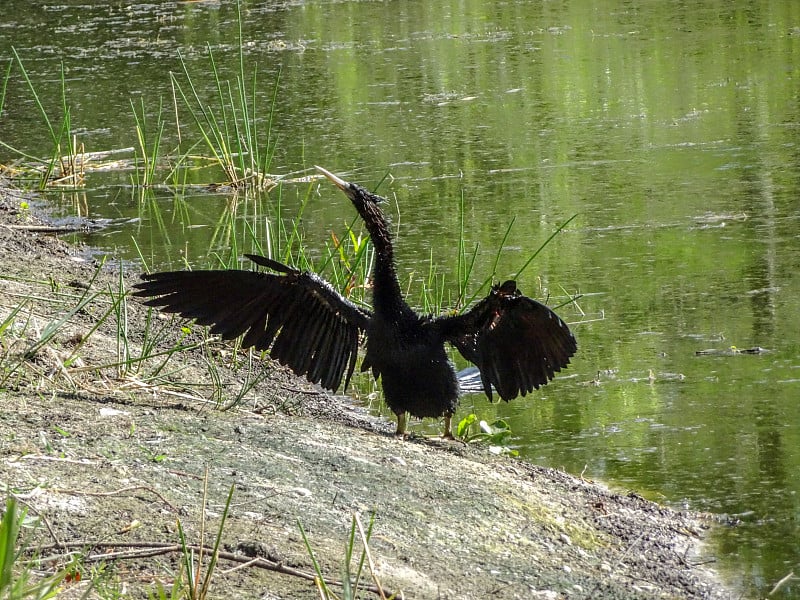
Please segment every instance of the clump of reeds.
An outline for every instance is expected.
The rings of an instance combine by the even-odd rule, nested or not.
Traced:
[[[49,185],[76,187],[83,184],[85,175],[83,156],[83,149],[72,129],[70,105],[67,96],[65,69],[62,62],[60,74],[61,93],[60,118],[55,123],[49,116],[22,60],[15,48],[12,48],[14,59],[29,90],[47,131],[51,149],[45,158],[34,157],[0,140],[0,145],[18,155],[21,159],[9,169],[13,175],[18,173],[24,176],[34,178],[37,189],[44,189]],[[0,111],[4,101],[13,63],[10,62],[4,78],[2,96],[0,100]]]
[[[249,75],[245,60],[241,10],[237,1],[239,22],[238,71],[233,82],[223,79],[212,49],[208,47],[209,71],[215,92],[212,98],[203,97],[199,90],[208,87],[198,80],[206,75],[192,74],[181,56],[181,73],[169,73],[172,95],[172,110],[175,116],[174,131],[167,128],[163,97],[153,112],[142,97],[138,103],[130,101],[133,119],[133,141],[128,147],[87,153],[73,126],[63,63],[61,69],[61,99],[57,119],[50,118],[51,107],[46,107],[20,55],[12,48],[14,59],[7,64],[0,88],[0,114],[3,108],[15,65],[34,102],[48,136],[50,149],[46,156],[35,156],[0,139],[0,145],[18,158],[0,169],[21,182],[32,181],[40,191],[52,186],[84,186],[87,174],[95,170],[133,170],[132,181],[134,186],[149,187],[162,184],[177,186],[186,185],[186,178],[180,176],[192,163],[201,162],[219,167],[219,171],[208,169],[209,174],[223,173],[224,181],[206,181],[207,186],[225,186],[237,190],[271,190],[279,177],[268,174],[275,150],[272,128],[279,78],[275,85],[267,115],[262,114],[256,91],[259,84],[255,67]],[[174,148],[166,148],[168,138],[176,141]],[[205,148],[207,154],[196,156],[200,148]],[[188,123],[180,121],[182,115],[188,116]]]

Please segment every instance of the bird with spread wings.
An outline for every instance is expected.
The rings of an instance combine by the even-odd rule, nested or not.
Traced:
[[[381,380],[385,401],[397,417],[397,435],[405,435],[408,416],[444,418],[444,437],[452,437],[451,420],[460,398],[459,378],[445,350],[445,342],[453,346],[479,370],[482,389],[491,400],[494,390],[504,401],[523,396],[552,380],[556,372],[567,366],[577,350],[576,340],[564,321],[545,305],[522,294],[513,279],[492,287],[488,295],[462,314],[438,316],[417,314],[404,300],[397,276],[390,230],[380,206],[383,198],[324,169],[316,168],[349,198],[369,230],[376,257],[372,286],[372,307],[371,311],[346,299],[326,281],[312,272],[302,272],[264,256],[246,255],[253,262],[272,271],[228,270],[172,271],[143,275],[134,295],[147,298],[144,304],[194,320],[227,340],[242,336],[242,346],[264,351],[297,374],[332,391],[347,385],[354,371],[361,342],[367,347],[360,367]]]

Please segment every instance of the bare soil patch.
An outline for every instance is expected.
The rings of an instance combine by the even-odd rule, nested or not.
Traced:
[[[302,524],[325,574],[338,580],[354,512],[366,524],[374,513],[374,527],[369,546],[383,590],[405,598],[730,598],[700,555],[702,539],[713,521],[700,515],[676,511],[555,470],[490,455],[484,448],[426,439],[397,440],[391,433],[393,425],[372,417],[345,398],[331,396],[266,361],[250,369],[233,367],[232,346],[204,338],[196,329],[183,341],[200,345],[172,356],[156,378],[153,374],[165,356],[137,363],[135,370],[115,366],[120,350],[116,312],[104,317],[119,299],[120,273],[81,258],[81,250],[29,227],[43,222],[20,207],[20,194],[6,186],[0,191],[0,323],[10,323],[0,337],[0,490],[13,493],[46,523],[36,533],[46,555],[58,557],[77,544],[84,555],[107,554],[102,577],[86,562],[83,579],[64,591],[78,597],[96,579],[89,597],[111,597],[111,588],[129,597],[147,597],[157,579],[168,585],[179,569],[179,553],[167,552],[145,557],[136,545],[177,544],[179,520],[191,543],[200,543],[204,516],[206,545],[212,543],[230,487],[235,486],[230,514],[223,531],[223,548],[228,554],[214,575],[210,597],[253,598],[318,598],[314,584],[287,571],[313,571],[298,525]],[[149,311],[128,297],[126,311],[127,344],[134,353],[143,345]],[[263,377],[239,407],[221,412],[214,401],[229,401],[245,383],[247,375]],[[184,334],[172,325],[159,336],[158,349],[172,348]],[[47,338],[47,326],[66,317],[54,336]],[[203,505],[205,471],[209,472],[205,511]],[[41,339],[47,339],[27,358],[23,355]],[[132,550],[141,553],[126,559],[113,557]],[[78,310],[73,310],[95,292],[101,292]],[[249,557],[262,561],[242,567]],[[121,278],[127,287],[135,278]]]

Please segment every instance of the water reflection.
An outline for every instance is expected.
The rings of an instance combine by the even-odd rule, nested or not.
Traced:
[[[260,107],[269,107],[276,79],[280,81],[273,121],[278,142],[273,167],[285,175],[319,163],[371,187],[390,172],[380,191],[391,198],[399,261],[415,295],[432,259],[444,275],[457,271],[461,198],[467,215],[464,235],[469,245],[478,244],[474,286],[494,271],[497,244],[515,220],[494,276],[510,277],[556,227],[577,212],[578,217],[519,278],[523,291],[555,297],[578,291],[586,294],[568,320],[576,322],[580,354],[562,378],[530,399],[492,406],[480,397],[465,399],[463,410],[509,419],[525,457],[609,482],[673,505],[749,517],[718,532],[716,554],[747,595],[762,596],[800,562],[798,483],[792,476],[800,466],[800,345],[797,340],[800,158],[797,153],[799,6],[789,2],[708,1],[688,5],[572,2],[568,3],[244,3],[245,61],[257,78]],[[153,108],[173,97],[168,71],[180,72],[179,50],[206,97],[213,100],[213,78],[205,76],[211,47],[223,78],[233,79],[238,67],[236,9],[233,3],[44,2],[41,13],[9,0],[1,57],[16,46],[49,111],[60,105],[59,68],[63,61],[73,125],[91,151],[134,146],[131,98]],[[163,267],[216,264],[264,240],[267,221],[303,212],[302,234],[312,254],[353,218],[347,202],[310,184],[288,184],[268,194],[235,198],[203,188],[139,190],[130,186],[130,173],[92,173],[86,189],[51,198],[63,213],[102,220],[110,226],[83,239],[125,258]],[[46,152],[47,135],[29,92],[15,70],[0,121],[0,139],[35,154]],[[696,356],[696,350],[733,347],[770,349],[763,355]],[[191,169],[187,180],[201,185],[219,176]],[[178,147],[177,129],[169,126],[163,147]],[[788,583],[778,595],[798,595],[796,583]]]

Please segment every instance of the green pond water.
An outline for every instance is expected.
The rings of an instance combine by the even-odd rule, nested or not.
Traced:
[[[800,571],[800,48],[800,3],[787,1],[609,2],[242,2],[243,61],[254,86],[262,135],[271,123],[272,174],[306,176],[317,163],[345,177],[389,195],[401,275],[415,304],[432,264],[455,289],[462,212],[467,250],[478,248],[471,286],[512,276],[561,223],[577,215],[518,278],[522,291],[558,304],[571,294],[583,294],[577,305],[558,309],[577,334],[579,354],[555,382],[527,398],[492,406],[481,396],[467,396],[461,408],[484,419],[507,418],[522,457],[635,492],[665,504],[731,516],[709,539],[708,557],[743,597],[765,597],[786,574]],[[207,53],[212,50],[221,78],[235,82],[240,56],[235,2],[115,2],[6,0],[0,22],[0,66],[13,66],[0,119],[0,141],[34,155],[47,154],[49,134],[10,48],[15,48],[52,120],[59,122],[62,64],[73,133],[89,152],[137,146],[131,100],[154,128],[160,100],[165,105],[164,152],[200,138],[187,112],[180,106],[181,140],[176,133],[171,72],[182,82],[181,54],[203,100],[214,104],[216,91]],[[216,265],[217,257],[250,251],[278,210],[290,218],[305,204],[300,228],[310,255],[321,256],[333,230],[341,234],[355,216],[345,197],[327,183],[287,183],[268,194],[232,195],[199,187],[132,187],[130,169],[88,173],[84,189],[49,192],[44,197],[58,216],[92,218],[106,227],[74,238],[135,267],[140,255],[155,269]],[[189,184],[222,181],[222,172],[200,168],[180,172]],[[772,597],[800,597],[800,582],[790,579]],[[764,352],[697,355],[697,351],[763,348]],[[440,426],[432,421],[413,428],[433,432]],[[0,147],[0,164],[17,156]],[[497,248],[513,223],[495,269]]]

